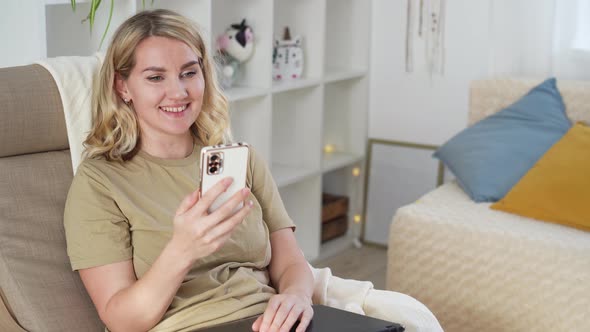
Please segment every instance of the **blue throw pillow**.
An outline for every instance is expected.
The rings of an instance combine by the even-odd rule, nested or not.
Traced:
[[[503,110],[482,120],[453,137],[434,153],[434,157],[439,158],[453,173],[461,186],[475,202],[494,202],[502,198],[553,144],[557,142],[572,126],[565,112],[565,106],[556,85],[556,78],[550,78],[534,88],[520,99]]]

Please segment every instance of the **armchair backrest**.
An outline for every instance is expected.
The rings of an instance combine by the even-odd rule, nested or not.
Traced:
[[[104,329],[77,273],[71,271],[66,252],[63,224],[63,211],[68,190],[73,176],[62,104],[57,87],[50,73],[39,65],[0,68],[0,281],[0,331],[103,331]]]

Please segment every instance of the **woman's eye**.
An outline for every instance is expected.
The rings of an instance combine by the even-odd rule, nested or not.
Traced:
[[[191,72],[187,72],[181,75],[184,77],[188,77],[189,78],[194,76],[198,73],[195,71],[189,71]]]
[[[163,80],[163,77],[158,75],[156,76],[152,76],[148,77],[148,80],[154,82],[160,81]]]

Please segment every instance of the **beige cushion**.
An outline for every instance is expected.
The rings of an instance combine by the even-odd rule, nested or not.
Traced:
[[[19,324],[28,331],[103,331],[103,327],[77,273],[71,272],[66,252],[63,225],[63,211],[66,197],[72,178],[72,172],[69,151],[57,151],[20,156],[0,158],[0,239],[1,246],[0,257],[0,286],[8,305]]]
[[[68,148],[68,144],[62,104],[56,84],[48,71],[39,65],[30,65],[18,67],[0,68],[0,129],[0,157],[46,151],[63,150]]]

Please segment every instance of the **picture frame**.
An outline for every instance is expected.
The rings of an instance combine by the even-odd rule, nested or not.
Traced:
[[[399,141],[379,139],[368,139],[364,188],[363,221],[361,232],[361,242],[381,246],[386,246],[388,242],[390,224],[397,209],[415,201],[428,192],[443,184],[445,179],[445,168],[442,162],[431,156],[439,146]]]

